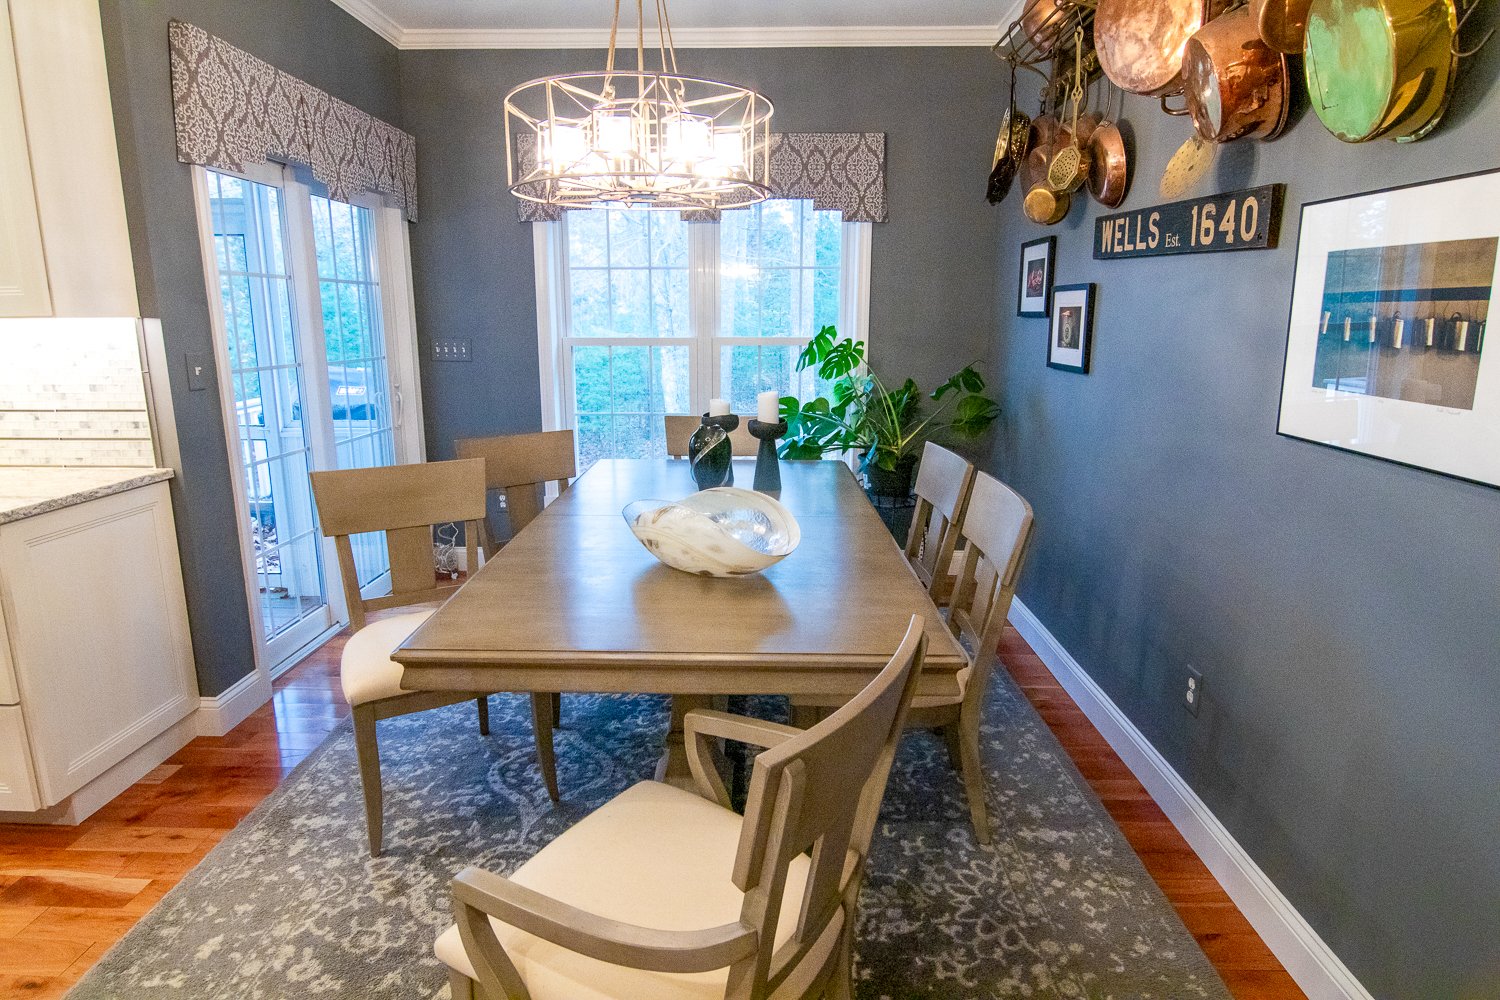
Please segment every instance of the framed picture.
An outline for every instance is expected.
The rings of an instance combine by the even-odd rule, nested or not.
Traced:
[[[1049,305],[1054,278],[1055,237],[1050,236],[1024,243],[1021,249],[1017,316],[1043,318],[1049,316]]]
[[[1486,351],[1488,310],[1500,272],[1500,170],[1305,204],[1302,208],[1278,422],[1280,434],[1481,483],[1500,487],[1500,357],[1500,343]]]
[[[1049,367],[1086,375],[1089,369],[1095,290],[1094,283],[1059,286],[1053,289],[1047,363]]]

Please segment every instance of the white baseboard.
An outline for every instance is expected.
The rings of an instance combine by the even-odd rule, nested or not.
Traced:
[[[1159,805],[1310,1000],[1374,1000],[1369,993],[1182,778],[1020,599],[1013,601],[1009,620]]]
[[[196,714],[198,736],[220,737],[225,735],[263,704],[270,700],[273,691],[270,678],[257,670],[249,674],[217,696],[201,698],[199,708]]]

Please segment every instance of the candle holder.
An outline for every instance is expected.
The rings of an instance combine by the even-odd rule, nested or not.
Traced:
[[[750,434],[761,442],[759,447],[754,477],[754,490],[778,496],[781,490],[781,482],[776,441],[788,432],[788,424],[785,420],[772,423],[762,422],[756,419],[750,419],[747,424]]]
[[[712,415],[705,413],[701,419],[701,425],[690,437],[688,445],[688,456],[693,477],[700,490],[733,485],[732,445],[729,434],[739,426],[739,418],[736,414]]]

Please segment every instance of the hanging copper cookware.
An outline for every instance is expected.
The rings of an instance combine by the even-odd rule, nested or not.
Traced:
[[[1130,93],[1161,97],[1180,93],[1183,51],[1189,38],[1224,9],[1230,0],[1098,0],[1093,27],[1098,60],[1105,75],[1117,86]]]
[[[1267,45],[1261,38],[1249,7],[1243,7],[1214,19],[1189,38],[1184,53],[1182,72],[1187,107],[1199,136],[1216,143],[1245,138],[1274,139],[1286,122],[1289,106],[1289,92],[1286,56]]]
[[[1419,139],[1434,128],[1446,109],[1458,59],[1454,44],[1459,22],[1454,0],[1311,0],[1304,46],[1304,68],[1312,107],[1329,131],[1345,142],[1360,142],[1383,136],[1404,142]]]
[[[997,137],[992,166],[988,181],[986,197],[990,203],[995,204],[1003,200],[1008,192],[1025,156],[1029,142],[1031,118],[1020,110],[1015,103],[1015,70],[1012,66],[1009,105],[1003,116]]]
[[[1312,0],[1250,0],[1249,8],[1262,40],[1273,49],[1288,54],[1301,54],[1303,50],[1308,12]]]
[[[1053,49],[1068,24],[1074,5],[1073,0],[1027,0],[1020,17],[1021,29],[1039,52],[1048,53]]]
[[[1095,200],[1106,207],[1113,208],[1122,203],[1128,188],[1128,164],[1122,133],[1113,121],[1105,121],[1092,130],[1089,140],[1091,166],[1088,182],[1089,191]]]
[[[1023,207],[1026,215],[1032,221],[1042,225],[1053,225],[1062,220],[1067,214],[1071,205],[1071,197],[1068,192],[1054,190],[1044,181],[1028,191]]]

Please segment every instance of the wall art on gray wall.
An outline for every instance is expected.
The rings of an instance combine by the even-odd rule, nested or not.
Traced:
[[[1049,314],[1049,306],[1055,271],[1055,259],[1056,239],[1052,235],[1022,244],[1020,249],[1017,315],[1023,317],[1046,318]]]
[[[1278,428],[1279,433],[1500,487],[1500,362],[1485,356],[1485,335],[1500,249],[1500,170],[1303,205]]]
[[[1094,283],[1058,286],[1053,289],[1047,363],[1049,367],[1087,375],[1090,361],[1095,292]]]

